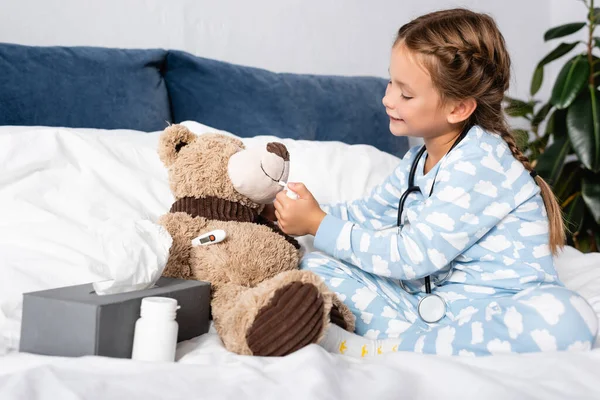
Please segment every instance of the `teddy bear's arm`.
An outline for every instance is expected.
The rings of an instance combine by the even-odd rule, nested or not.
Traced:
[[[162,276],[185,279],[190,279],[194,278],[190,260],[191,244],[192,239],[199,235],[206,226],[208,222],[203,218],[193,218],[185,213],[177,212],[179,213],[169,213],[164,215],[159,219],[159,223],[166,228],[173,240],[168,261]]]

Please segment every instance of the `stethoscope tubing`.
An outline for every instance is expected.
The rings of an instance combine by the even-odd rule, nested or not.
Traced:
[[[412,163],[411,166],[408,179],[408,189],[400,196],[397,217],[397,227],[401,227],[401,218],[407,198],[412,193],[421,192],[420,187],[415,185],[414,182],[417,168],[420,160],[426,150],[426,146],[424,144],[420,149]],[[467,125],[453,144],[447,154],[451,152],[459,142],[463,140],[471,126]],[[431,294],[431,279],[429,275],[425,277],[425,291],[427,294]],[[400,281],[401,287],[406,291],[412,294],[415,294],[421,291],[408,291],[402,281]],[[429,197],[432,195],[434,187],[434,183],[432,183],[429,195]],[[449,275],[449,272],[444,279],[440,283],[447,279]]]

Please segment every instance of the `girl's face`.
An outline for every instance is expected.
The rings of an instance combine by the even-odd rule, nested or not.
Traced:
[[[426,138],[434,137],[448,131],[451,127],[447,119],[449,108],[443,105],[438,92],[434,87],[430,76],[424,66],[420,64],[416,56],[409,51],[404,45],[398,44],[392,50],[389,70],[390,76],[385,95],[382,102],[390,119],[390,131],[396,136],[414,136]]]

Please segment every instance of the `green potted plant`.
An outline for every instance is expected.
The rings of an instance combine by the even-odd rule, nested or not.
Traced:
[[[586,40],[563,41],[538,63],[533,75],[530,90],[531,99],[527,101],[506,97],[505,109],[508,115],[529,120],[529,129],[518,129],[514,131],[519,146],[529,157],[538,173],[551,185],[563,211],[567,228],[567,243],[584,252],[597,251],[600,247],[600,96],[599,92],[600,78],[599,58],[593,53],[600,48],[600,37],[594,36],[595,27],[600,23],[600,8],[594,7],[594,0],[578,0],[583,2],[587,11],[586,22],[575,22],[555,27],[545,32],[544,40],[548,41],[566,37],[586,28]],[[549,101],[541,101],[534,99],[543,83],[545,66],[549,63],[570,54],[555,81]]]

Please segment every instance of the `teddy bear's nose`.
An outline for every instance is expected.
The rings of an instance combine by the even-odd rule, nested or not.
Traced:
[[[273,142],[269,143],[268,143],[266,147],[268,152],[273,153],[277,155],[283,159],[285,161],[289,161],[289,153],[285,145],[281,143]]]

